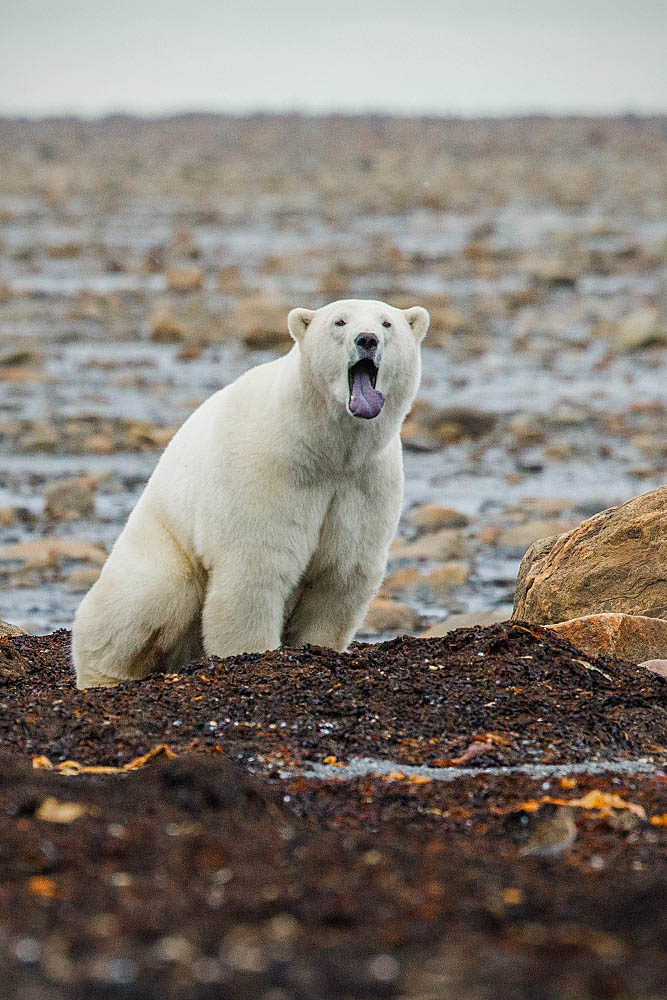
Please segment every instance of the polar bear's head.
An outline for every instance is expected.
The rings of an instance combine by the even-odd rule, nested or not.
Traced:
[[[387,402],[392,413],[403,416],[413,402],[420,380],[420,344],[429,327],[429,314],[424,308],[416,306],[403,310],[375,300],[348,299],[337,301],[316,310],[296,308],[288,314],[288,328],[299,348],[310,379],[325,393],[354,417],[368,421],[378,417]]]

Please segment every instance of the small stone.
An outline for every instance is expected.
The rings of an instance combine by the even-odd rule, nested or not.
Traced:
[[[499,547],[517,551],[523,553],[530,546],[539,539],[570,530],[575,524],[554,520],[530,520],[523,523],[509,527],[500,532],[497,542]]]
[[[70,479],[55,480],[47,485],[44,492],[45,502],[44,512],[45,516],[53,520],[74,520],[80,518],[93,516],[95,512],[95,494],[96,484],[94,480],[88,477],[83,476]]]
[[[55,450],[59,442],[59,436],[56,430],[53,426],[35,421],[32,432],[26,435],[21,442],[23,451],[34,451],[49,452]]]
[[[29,347],[17,347],[0,352],[0,367],[34,367],[42,363],[43,359],[41,354]]]
[[[239,295],[243,290],[243,283],[241,279],[239,267],[236,265],[228,265],[220,268],[218,272],[218,279],[217,283],[219,291],[229,295]]]
[[[158,961],[167,962],[174,962],[189,963],[192,959],[195,953],[195,949],[191,942],[181,935],[172,935],[161,938],[154,946],[153,951],[155,956]]]
[[[144,268],[147,273],[155,274],[160,273],[164,270],[166,259],[166,250],[164,246],[156,245],[149,249],[144,258]]]
[[[408,419],[404,423],[401,429],[401,440],[406,450],[418,452],[430,452],[439,451],[442,446],[441,442],[436,438],[422,425],[416,420]]]
[[[419,560],[433,560],[437,562],[443,562],[465,556],[468,547],[467,542],[458,532],[452,529],[441,529],[441,530],[427,534],[413,542],[397,539],[391,545],[389,557],[391,561],[402,559]]]
[[[437,595],[445,594],[452,590],[465,584],[469,577],[469,569],[465,563],[458,561],[450,561],[423,576],[424,585],[433,593]]]
[[[177,342],[182,340],[186,335],[186,328],[184,323],[170,311],[166,310],[155,312],[149,319],[150,339],[155,342],[164,343]]]
[[[95,567],[82,567],[72,571],[67,577],[64,582],[64,586],[71,592],[78,593],[86,592],[96,581],[99,577],[100,573],[99,569]]]
[[[142,450],[150,448],[165,448],[175,433],[175,428],[152,424],[147,421],[134,420],[129,423],[126,435],[126,443],[130,448]]]
[[[203,352],[204,346],[200,341],[192,341],[191,342],[182,346],[176,354],[176,360],[181,361],[185,361],[198,360],[201,356]]]
[[[544,419],[541,415],[530,413],[521,413],[511,418],[508,423],[507,428],[508,432],[516,442],[522,445],[541,443],[544,439],[545,427],[545,423]]]
[[[37,540],[24,542],[8,546],[0,552],[0,561],[18,561],[32,567],[53,565],[65,558],[86,561],[101,565],[106,561],[107,555],[104,549],[85,540],[50,538],[46,538]]]
[[[463,514],[451,508],[432,503],[423,503],[409,511],[408,520],[415,528],[431,531],[446,528],[460,528],[468,525],[469,519]]]
[[[249,296],[239,300],[236,308],[225,319],[225,327],[230,337],[239,337],[247,347],[257,350],[286,347],[293,343],[287,327],[287,315],[290,308],[282,298],[273,296]]]
[[[396,958],[389,954],[379,954],[368,960],[367,966],[369,974],[372,978],[382,983],[391,983],[397,978],[400,972],[400,966]]]
[[[99,454],[111,454],[114,450],[114,445],[111,436],[99,433],[91,435],[83,441],[83,451]]]
[[[491,433],[496,423],[496,415],[488,412],[467,407],[455,407],[441,408],[423,399],[416,399],[410,414],[410,421],[414,420],[427,430],[430,434],[443,444],[452,443],[466,439],[477,440]]]
[[[560,806],[551,819],[540,821],[526,844],[521,848],[520,853],[525,856],[555,856],[571,848],[576,840],[577,829],[572,808],[565,806]]]
[[[201,289],[203,284],[203,274],[200,268],[193,268],[180,267],[168,269],[166,277],[167,290],[180,293],[188,293]]]
[[[483,526],[477,533],[477,538],[482,545],[495,545],[497,542],[502,530],[498,525],[491,524]]]
[[[42,371],[38,367],[18,367],[0,368],[0,382],[29,383],[45,383],[52,382],[53,378]]]
[[[557,258],[544,258],[534,260],[530,268],[531,275],[536,284],[552,288],[572,288],[576,286],[578,276],[582,269],[582,261],[566,259]]]
[[[573,445],[563,442],[554,442],[545,446],[544,451],[545,458],[555,461],[563,461],[573,456],[575,452]]]
[[[9,527],[15,522],[16,514],[14,508],[7,506],[0,506],[0,527]]]
[[[619,347],[626,351],[633,351],[652,346],[667,346],[667,325],[661,316],[657,308],[643,308],[634,311],[624,318],[617,327],[615,339]]]
[[[388,631],[397,632],[405,631],[410,632],[417,627],[420,617],[416,611],[408,605],[388,599],[376,598],[371,604],[361,631],[371,633]]]
[[[667,659],[650,659],[637,664],[641,667],[643,667],[660,676],[667,678]]]
[[[457,561],[450,561],[436,568],[429,573],[422,573],[414,567],[403,567],[398,569],[385,580],[381,591],[382,595],[392,597],[402,592],[406,597],[412,597],[423,591],[428,592],[432,595],[441,596],[462,585],[469,579],[469,569],[465,563]]]
[[[469,628],[477,626],[486,626],[507,620],[509,613],[500,611],[488,611],[472,613],[451,615],[444,621],[431,626],[419,635],[420,637],[429,638],[435,638],[442,637],[459,628]]]
[[[381,592],[382,596],[392,597],[401,592],[407,592],[414,593],[418,587],[423,577],[419,570],[413,567],[403,567],[398,569],[385,579],[383,583]]]

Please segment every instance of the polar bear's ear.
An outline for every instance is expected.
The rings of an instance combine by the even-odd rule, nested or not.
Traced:
[[[403,310],[406,319],[413,332],[416,339],[419,343],[425,336],[430,324],[430,316],[427,310],[420,306],[416,306]]]
[[[315,310],[303,308],[295,308],[289,312],[287,320],[288,328],[291,335],[296,342],[300,341],[304,335],[311,321],[315,314]]]

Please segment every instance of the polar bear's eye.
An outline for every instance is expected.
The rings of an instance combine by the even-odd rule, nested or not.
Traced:
[[[382,322],[382,325],[383,327],[388,328],[392,325],[390,321],[386,320]]]
[[[339,319],[335,321],[335,325],[341,327],[345,325],[346,325],[346,321],[343,319]]]

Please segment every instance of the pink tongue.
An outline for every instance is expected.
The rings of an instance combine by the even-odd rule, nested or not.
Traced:
[[[364,419],[372,419],[380,413],[384,404],[384,398],[381,392],[373,388],[369,373],[362,369],[355,369],[352,374],[352,389],[349,404],[350,411],[356,417]]]

